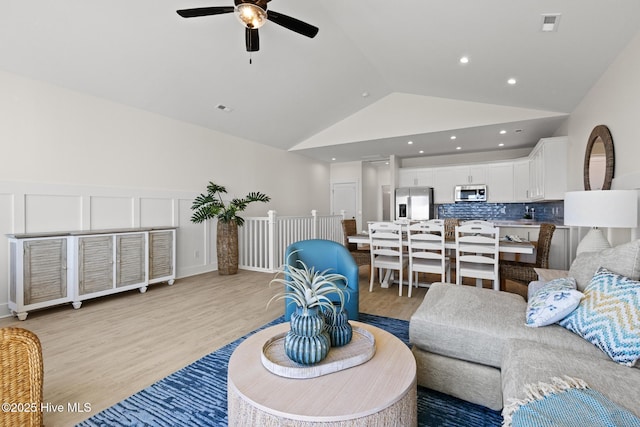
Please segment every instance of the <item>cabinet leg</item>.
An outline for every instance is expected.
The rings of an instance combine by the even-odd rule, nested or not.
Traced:
[[[82,303],[81,301],[76,301],[72,302],[72,305],[74,309],[79,309],[81,307]]]
[[[142,286],[144,287],[139,288],[139,292],[141,293],[145,293],[147,290],[147,286]]]
[[[27,316],[28,316],[28,312],[19,312],[15,314],[20,321],[22,321],[26,320]]]
[[[175,281],[174,279],[170,279],[168,282],[168,285],[172,285],[176,282]]]

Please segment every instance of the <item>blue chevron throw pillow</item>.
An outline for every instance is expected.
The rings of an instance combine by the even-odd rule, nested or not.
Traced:
[[[618,363],[628,366],[633,366],[640,358],[640,282],[619,275],[601,267],[597,270],[590,283],[584,290],[584,297],[576,310],[560,321],[560,325],[577,334],[598,347]]]

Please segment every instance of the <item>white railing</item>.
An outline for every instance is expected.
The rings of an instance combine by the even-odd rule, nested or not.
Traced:
[[[314,209],[309,216],[277,216],[276,211],[269,211],[267,217],[254,217],[246,218],[243,226],[239,228],[239,268],[250,270],[274,272],[277,268],[283,264],[285,251],[288,245],[297,241],[316,238],[332,240],[343,244],[343,235],[341,221],[345,214],[324,216],[318,215]]]

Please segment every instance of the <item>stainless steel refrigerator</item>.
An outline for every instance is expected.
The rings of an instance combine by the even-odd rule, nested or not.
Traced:
[[[433,187],[407,187],[405,188],[397,188],[395,191],[395,220],[409,220],[418,221],[434,219]]]

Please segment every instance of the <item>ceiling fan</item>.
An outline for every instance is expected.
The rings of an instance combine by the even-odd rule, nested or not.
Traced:
[[[297,33],[312,38],[318,33],[319,29],[316,27],[294,18],[271,10],[267,12],[267,3],[271,0],[234,0],[235,6],[208,7],[178,10],[177,13],[181,16],[186,18],[224,14],[229,13],[235,13],[238,18],[245,28],[245,36],[246,50],[249,52],[254,52],[259,50],[259,40],[258,29],[268,20]]]

